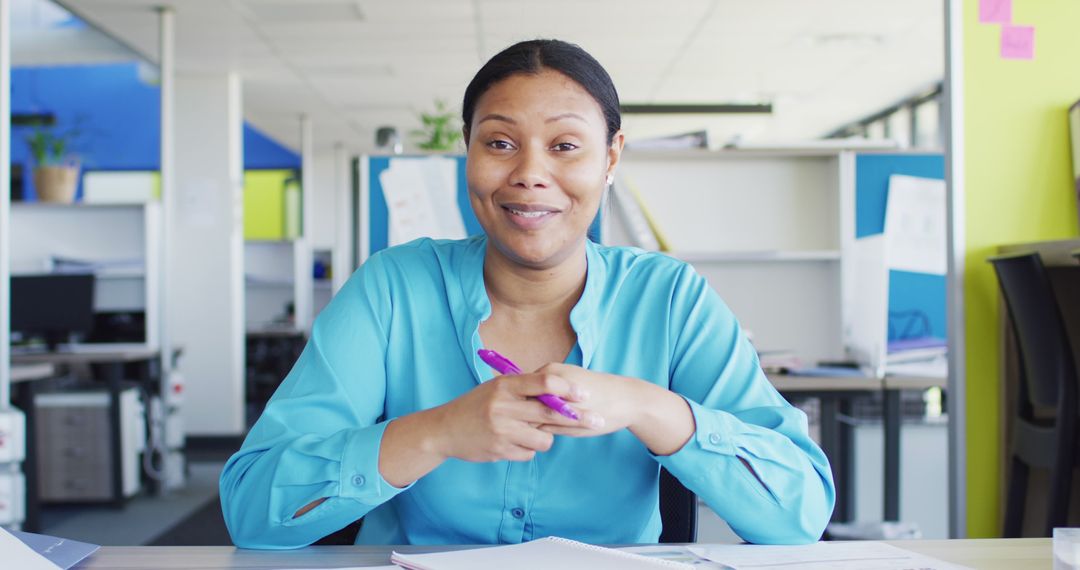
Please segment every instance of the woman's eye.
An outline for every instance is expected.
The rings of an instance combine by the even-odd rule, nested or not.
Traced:
[[[565,142],[559,143],[553,146],[553,149],[559,151],[569,151],[574,150],[578,148],[576,144]]]
[[[487,143],[487,147],[498,150],[509,150],[513,148],[511,144],[504,140],[492,140]]]

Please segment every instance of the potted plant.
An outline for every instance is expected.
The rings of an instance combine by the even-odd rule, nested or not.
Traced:
[[[38,199],[43,202],[73,203],[78,180],[79,167],[76,161],[69,156],[68,147],[75,133],[71,132],[61,134],[45,128],[37,128],[26,138],[34,161],[33,178]]]
[[[438,99],[435,103],[435,113],[421,113],[420,118],[423,125],[421,129],[412,130],[411,134],[417,139],[419,148],[429,151],[445,152],[457,150],[457,144],[462,138],[461,128],[458,122],[458,117],[456,113],[448,109],[446,103]]]

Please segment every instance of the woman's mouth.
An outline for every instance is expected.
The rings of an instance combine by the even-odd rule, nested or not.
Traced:
[[[536,229],[542,226],[560,212],[558,210],[549,206],[537,205],[513,204],[502,205],[503,210],[508,213],[509,220],[517,226],[523,229]]]

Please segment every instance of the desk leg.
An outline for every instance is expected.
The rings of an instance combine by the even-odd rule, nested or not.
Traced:
[[[38,479],[36,432],[35,426],[34,389],[35,382],[31,381],[14,385],[15,398],[12,403],[22,410],[25,415],[26,426],[25,431],[25,455],[22,467],[25,480],[25,515],[22,527],[23,531],[36,533],[41,531],[40,510],[40,493]]]
[[[850,425],[841,420],[841,413],[850,415],[851,403],[849,398],[829,395],[820,397],[820,409],[821,447],[830,461],[836,492],[836,501],[831,522],[850,522],[854,515],[854,467],[852,459],[853,431]]]
[[[123,449],[120,401],[121,382],[124,368],[122,363],[107,363],[99,366],[106,382],[109,395],[110,429],[112,444],[112,466],[113,482],[112,505],[116,508],[122,508],[125,503],[123,488]]]
[[[901,391],[896,389],[885,389],[883,393],[884,403],[883,417],[884,425],[883,429],[884,435],[884,520],[889,521],[899,521],[900,485],[900,457],[901,417],[902,413],[901,404]]]

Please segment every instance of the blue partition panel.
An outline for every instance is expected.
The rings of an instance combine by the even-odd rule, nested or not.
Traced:
[[[889,177],[894,174],[940,179],[944,179],[944,157],[940,153],[927,154],[859,154],[856,158],[856,238],[883,233],[884,229]],[[924,320],[929,326],[929,330],[918,336],[946,337],[946,282],[943,276],[892,270],[889,276],[889,340],[895,340],[902,331],[922,330],[922,325],[912,324],[911,319]]]

